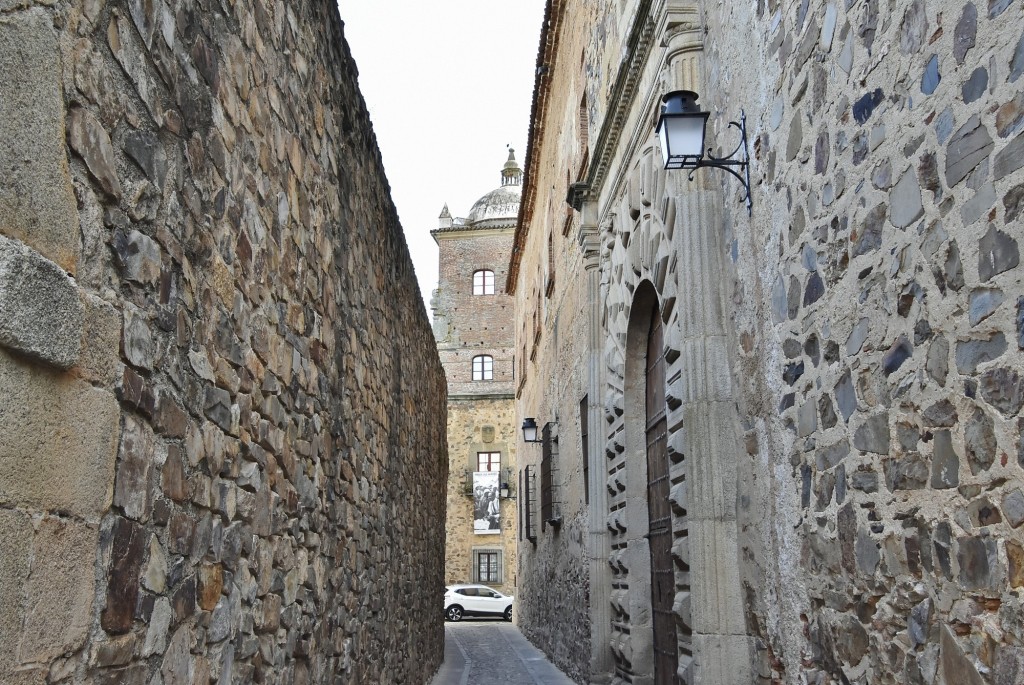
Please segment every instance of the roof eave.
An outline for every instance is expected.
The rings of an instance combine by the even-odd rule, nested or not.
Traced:
[[[566,0],[547,0],[539,44],[527,147],[522,189],[522,197],[518,214],[506,282],[506,293],[515,294],[521,258],[528,232],[528,225],[532,218],[536,196],[535,173],[538,167],[540,151],[544,135],[544,120],[547,108]]]

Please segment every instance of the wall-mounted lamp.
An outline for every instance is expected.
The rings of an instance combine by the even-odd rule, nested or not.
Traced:
[[[515,488],[514,489],[512,469],[508,467],[501,470],[499,485],[499,494],[500,498],[515,498],[514,492]]]
[[[539,443],[543,441],[538,436],[538,426],[535,419],[532,417],[526,417],[522,426],[524,442],[529,443]]]
[[[690,169],[689,179],[693,180],[693,172],[700,167],[713,167],[723,169],[740,180],[746,192],[745,202],[749,216],[752,209],[749,172],[749,157],[745,125],[745,112],[741,111],[740,122],[730,121],[729,128],[734,126],[740,131],[741,141],[730,155],[720,158],[713,156],[709,147],[705,156],[705,140],[706,126],[710,113],[701,111],[696,102],[698,94],[692,91],[673,91],[664,96],[661,114],[656,129],[659,136],[666,169]],[[741,167],[743,175],[729,167]],[[742,158],[733,159],[742,148]]]
[[[525,418],[522,426],[524,442],[529,443],[535,443],[539,444],[547,441],[557,443],[558,440],[557,431],[552,428],[558,425],[556,420],[545,423],[543,427],[539,427],[536,421],[533,417]]]

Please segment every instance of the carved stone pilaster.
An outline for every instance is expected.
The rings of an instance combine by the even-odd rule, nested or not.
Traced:
[[[608,508],[608,495],[603,475],[606,471],[603,436],[600,427],[604,424],[602,354],[604,332],[602,326],[601,272],[599,268],[600,236],[597,225],[581,223],[578,239],[586,262],[586,298],[588,334],[588,423],[589,427],[587,451],[589,461],[590,483],[588,519],[589,529],[587,546],[589,558],[590,581],[591,647],[590,683],[609,683],[613,673],[613,657],[610,647],[611,621],[611,573],[609,565],[610,547],[605,519]]]
[[[728,360],[728,341],[725,327],[726,311],[725,247],[720,228],[723,222],[720,193],[694,189],[677,195],[675,253],[682,258],[677,268],[680,292],[687,294],[679,303],[682,379],[680,396],[685,426],[682,449],[687,456],[692,590],[690,608],[693,624],[694,675],[697,682],[719,685],[741,685],[752,682],[752,641],[745,633],[743,601],[738,566],[736,511],[737,468],[733,456],[740,453],[733,387]]]

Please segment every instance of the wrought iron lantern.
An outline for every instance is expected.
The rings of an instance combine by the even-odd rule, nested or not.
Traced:
[[[706,127],[710,112],[701,111],[697,104],[698,94],[692,91],[674,91],[664,95],[661,114],[656,129],[660,139],[665,169],[689,169],[689,179],[693,180],[693,174],[698,168],[711,167],[723,169],[740,180],[746,192],[745,201],[749,216],[751,212],[751,202],[749,172],[749,157],[745,125],[745,114],[742,110],[739,122],[731,121],[728,127],[736,127],[740,133],[740,142],[732,153],[725,157],[715,157],[705,145]],[[738,167],[743,171],[742,175],[731,167]],[[742,156],[736,159],[736,155],[742,150]]]
[[[526,417],[522,426],[524,442],[529,443],[539,443],[543,441],[538,436],[538,426],[535,419],[531,417]]]

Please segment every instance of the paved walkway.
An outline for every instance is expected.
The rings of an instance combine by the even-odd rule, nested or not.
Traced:
[[[445,655],[443,664],[430,685],[575,685],[572,681],[547,660],[542,652],[531,645],[514,625],[500,620],[473,620],[445,624]]]

